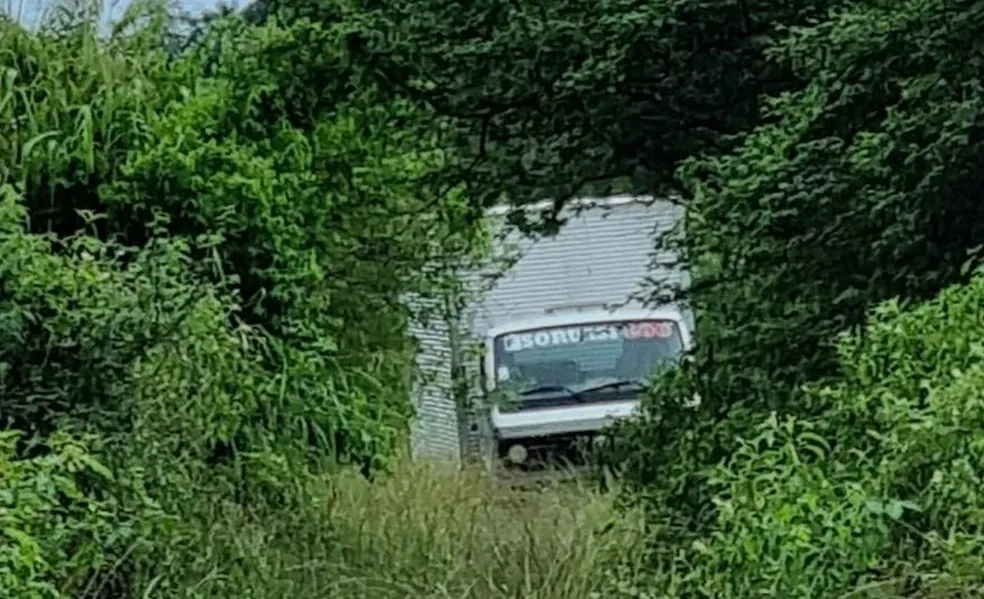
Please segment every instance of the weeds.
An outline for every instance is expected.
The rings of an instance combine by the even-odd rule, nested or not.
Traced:
[[[264,599],[337,597],[341,598],[570,599],[611,596],[616,573],[638,568],[643,540],[642,520],[637,513],[621,514],[614,509],[613,498],[576,485],[554,486],[537,491],[517,489],[498,483],[480,472],[460,472],[419,465],[409,465],[373,484],[353,472],[331,478],[324,488],[324,502],[307,511],[254,513],[232,503],[213,504],[200,518],[205,524],[199,546],[209,557],[195,566],[200,580],[188,586],[179,585],[163,596],[238,597],[251,593]]]

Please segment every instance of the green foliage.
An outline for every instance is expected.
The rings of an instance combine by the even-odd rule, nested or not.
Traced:
[[[101,464],[111,478],[86,475],[72,497],[41,493],[35,504],[18,504],[7,529],[37,555],[6,558],[1,575],[47,596],[128,596],[145,592],[195,593],[188,578],[228,567],[191,554],[204,540],[199,530],[216,504],[235,504],[283,519],[290,509],[322,519],[320,479],[345,464],[359,464],[366,474],[389,468],[407,445],[415,345],[407,331],[407,294],[442,297],[456,288],[439,265],[463,259],[477,248],[478,229],[462,191],[429,178],[449,159],[442,133],[415,103],[384,95],[345,60],[342,32],[330,25],[301,22],[253,27],[235,18],[218,20],[199,42],[176,54],[169,40],[167,14],[152,5],[139,5],[102,38],[89,18],[68,16],[32,33],[6,21],[0,24],[0,408],[4,428],[33,441],[11,445],[1,485],[42,485],[68,432],[94,438],[92,465]],[[148,505],[160,506],[135,529],[129,514],[144,514]],[[45,506],[67,504],[65,513]]]
[[[427,132],[412,103],[388,101],[370,88],[348,92],[343,82],[357,83],[359,75],[346,67],[339,55],[337,33],[312,23],[248,28],[233,22],[210,33],[191,61],[200,61],[209,73],[182,101],[171,106],[150,126],[153,143],[144,144],[122,167],[121,174],[103,193],[114,214],[150,215],[162,210],[170,216],[169,233],[195,240],[194,250],[209,271],[236,278],[236,289],[243,302],[242,319],[275,336],[282,362],[291,365],[290,384],[307,416],[293,428],[335,452],[361,460],[386,456],[405,438],[413,346],[405,331],[409,315],[403,301],[407,293],[436,294],[444,287],[439,272],[432,274],[423,267],[450,255],[467,254],[473,243],[465,204],[459,195],[417,183],[443,161],[439,135]],[[340,405],[324,375],[339,369],[360,374],[345,379],[349,400]],[[292,65],[309,64],[316,58],[326,66],[315,72],[293,73]],[[312,78],[338,81],[338,88],[317,85]]]
[[[824,14],[830,4],[823,2],[666,1],[641,3],[617,0],[598,2],[567,0],[525,5],[505,0],[490,0],[459,6],[431,0],[365,1],[355,3],[356,16],[364,25],[349,36],[353,55],[380,73],[384,82],[410,97],[424,100],[442,114],[451,116],[463,146],[462,159],[450,175],[470,182],[470,189],[487,203],[500,201],[503,195],[518,203],[540,198],[563,200],[583,190],[592,193],[630,190],[652,192],[674,188],[673,173],[679,162],[697,152],[714,149],[757,122],[760,94],[779,92],[797,84],[787,69],[765,59],[765,52],[781,26],[804,24]],[[308,2],[293,1],[267,3],[311,12]]]
[[[984,273],[964,285],[948,288],[934,300],[907,308],[894,301],[879,306],[864,329],[840,337],[835,347],[843,375],[836,383],[808,386],[801,396],[801,417],[771,415],[758,419],[746,412],[747,428],[732,428],[734,450],[712,465],[706,455],[688,461],[691,479],[701,479],[701,496],[689,498],[712,509],[681,527],[681,516],[692,512],[667,500],[686,496],[671,480],[647,488],[651,521],[660,524],[652,561],[658,574],[651,584],[656,596],[695,597],[744,596],[827,597],[964,596],[974,596],[982,587],[980,552],[984,544],[980,487],[984,481],[981,389],[984,384],[984,351],[980,342],[984,324],[979,306],[984,295]],[[698,450],[706,446],[690,434],[676,446]]]
[[[868,473],[861,464],[851,464],[852,468],[821,468],[814,462],[827,460],[826,442],[810,424],[789,419],[779,423],[774,416],[762,424],[758,436],[749,440],[724,464],[710,473],[710,483],[718,508],[716,528],[708,543],[694,543],[700,555],[694,576],[704,595],[748,596],[765,592],[784,597],[831,597],[865,581],[865,573],[880,566],[880,555],[888,546],[889,529],[882,512],[890,515],[901,509],[896,501],[883,510],[874,508],[879,500],[871,500],[873,489],[861,482]]]
[[[695,295],[698,310],[707,317],[720,360],[741,371],[795,383],[832,373],[835,368],[828,340],[832,332],[862,323],[867,309],[888,298],[925,298],[959,277],[969,250],[981,243],[975,197],[979,184],[976,165],[982,154],[975,132],[980,115],[980,99],[969,91],[980,83],[971,48],[981,16],[975,6],[949,7],[960,17],[952,21],[935,1],[860,5],[812,28],[796,29],[770,52],[775,60],[796,70],[809,83],[804,90],[771,99],[766,114],[771,122],[753,131],[732,155],[688,164],[681,174],[695,194],[690,208],[695,217],[686,231],[699,286],[706,285],[709,292]]]
[[[758,424],[777,411],[778,421],[813,427],[834,449],[866,437],[866,429],[857,427],[857,416],[830,412],[883,392],[864,384],[851,396],[805,393],[804,386],[848,384],[860,357],[838,357],[835,335],[864,325],[871,310],[886,300],[925,300],[949,284],[965,281],[982,240],[978,204],[981,118],[976,31],[983,15],[975,4],[915,2],[850,4],[807,26],[786,28],[766,53],[772,62],[804,81],[801,88],[768,97],[762,112],[763,122],[739,139],[730,153],[697,156],[685,162],[678,174],[688,193],[686,238],[673,240],[691,260],[695,280],[688,296],[698,316],[698,349],[692,360],[654,389],[645,418],[621,435],[623,471],[654,507],[669,524],[659,539],[712,534],[721,527],[713,469],[746,451],[741,440],[756,439]],[[941,357],[907,347],[906,351],[867,354],[883,369],[935,369]],[[882,454],[870,455],[862,449],[874,465],[838,454],[837,462],[861,482],[860,473],[889,468]],[[911,493],[885,481],[885,489],[868,490],[877,501],[911,497]],[[816,491],[821,497],[823,485],[845,485],[839,472],[823,469]],[[908,332],[892,332],[893,344],[910,344]],[[682,405],[696,393],[703,399],[698,411]],[[920,335],[946,336],[929,330],[929,321],[919,321]],[[901,411],[908,418],[921,413],[916,405]],[[925,310],[950,310],[948,301]]]
[[[973,534],[980,525],[981,503],[978,490],[981,482],[981,405],[979,391],[984,374],[979,336],[984,323],[978,306],[984,293],[984,282],[978,275],[967,286],[948,289],[936,300],[904,312],[895,303],[882,307],[864,339],[847,339],[839,346],[846,373],[843,384],[820,392],[823,401],[834,405],[830,426],[842,429],[853,427],[855,434],[840,441],[844,451],[862,452],[876,459],[875,464],[893,494],[910,500],[922,509],[917,524],[943,535]],[[933,544],[931,539],[910,539],[923,550],[924,541]]]
[[[51,599],[67,597],[63,592],[66,588],[93,590],[105,581],[91,577],[93,572],[114,567],[114,555],[143,542],[141,533],[147,532],[158,515],[149,504],[135,514],[119,502],[120,495],[104,498],[88,490],[93,480],[122,492],[126,483],[116,480],[112,472],[93,456],[90,440],[58,431],[46,441],[43,455],[28,460],[18,459],[18,446],[27,440],[15,431],[0,432],[0,597],[23,599]]]
[[[108,41],[97,40],[86,21],[29,35],[10,24],[3,106],[10,116],[4,163],[8,179],[23,188],[31,232],[51,231],[60,239],[37,260],[62,262],[63,275],[39,263],[37,272],[16,272],[30,288],[9,300],[24,311],[31,294],[33,315],[53,311],[66,320],[52,338],[16,332],[35,347],[34,354],[10,345],[20,373],[38,367],[52,398],[45,406],[25,400],[16,416],[31,427],[55,414],[96,409],[107,418],[104,395],[130,395],[121,380],[135,360],[145,360],[203,296],[217,297],[212,335],[254,338],[246,352],[256,357],[222,373],[218,387],[260,376],[269,392],[253,388],[259,399],[238,404],[234,423],[208,425],[216,432],[198,440],[220,453],[256,452],[280,443],[255,430],[291,430],[286,445],[312,444],[341,459],[380,461],[405,441],[413,345],[406,332],[408,293],[439,294],[446,286],[440,273],[422,268],[445,256],[466,255],[473,244],[466,203],[454,189],[429,187],[422,179],[445,160],[439,132],[430,133],[414,104],[385,98],[368,85],[356,87],[362,75],[345,64],[338,31],[309,22],[254,28],[232,18],[219,24],[188,54],[170,59],[155,41],[165,23],[151,10],[151,20],[132,31],[120,27]],[[84,245],[87,252],[126,265],[118,285],[66,283],[77,263],[55,255],[77,254]],[[101,336],[84,337],[95,316],[76,306],[94,304],[117,321],[97,326]],[[38,393],[37,388],[9,379],[11,399]],[[41,359],[39,352],[56,343],[64,359]],[[159,250],[172,253],[169,267],[151,263]],[[56,377],[83,377],[71,389],[60,388]],[[338,86],[315,86],[311,78],[336,81]],[[97,252],[97,239],[115,239]],[[161,286],[181,279],[180,290]],[[147,318],[147,308],[167,315]],[[139,309],[126,311],[129,296]],[[49,243],[30,236],[25,243]]]
[[[981,7],[969,1],[839,2],[550,2],[527,6],[496,0],[457,6],[422,0],[334,2],[281,1],[218,17],[180,40],[160,7],[140,4],[105,35],[97,35],[89,10],[63,11],[37,32],[0,20],[0,408],[4,429],[0,450],[0,590],[11,597],[243,596],[620,597],[881,597],[981,592],[982,438],[982,277],[970,278],[981,236]],[[698,315],[698,351],[656,385],[641,419],[619,431],[614,456],[649,521],[648,553],[638,551],[638,531],[594,532],[612,513],[592,495],[525,497],[409,469],[372,486],[338,471],[355,463],[367,474],[393,467],[407,440],[415,342],[407,335],[408,295],[453,300],[460,284],[450,274],[482,249],[481,208],[508,198],[511,203],[613,190],[681,191],[688,210],[685,237],[670,239],[691,261],[695,282],[688,296]]]

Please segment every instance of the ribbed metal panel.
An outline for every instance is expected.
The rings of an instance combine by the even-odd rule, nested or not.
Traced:
[[[654,252],[655,236],[673,228],[682,214],[681,209],[670,202],[641,199],[585,209],[579,213],[567,212],[568,222],[555,236],[529,239],[512,230],[503,232],[504,241],[493,254],[499,255],[519,250],[520,259],[504,273],[496,273],[494,268],[463,274],[478,295],[460,326],[462,333],[470,333],[471,340],[462,339],[460,343],[479,343],[488,328],[512,321],[540,316],[548,309],[562,309],[573,304],[622,304],[645,292],[649,277],[673,284],[684,284],[686,274],[675,268],[675,255]],[[452,396],[451,347],[449,335],[454,327],[433,320],[416,326],[414,332],[421,344],[419,364],[423,379],[418,392],[418,418],[414,428],[414,453],[416,457],[460,459],[464,455],[483,455],[489,452],[487,423],[473,413],[460,413]],[[478,383],[479,366],[476,358],[469,358],[463,365],[469,384],[469,398],[473,403],[482,399]],[[488,277],[500,274],[493,284]]]
[[[658,274],[676,284],[682,281],[682,272],[671,270],[675,255],[654,252],[655,235],[672,229],[680,215],[680,208],[668,202],[646,202],[640,201],[612,206],[591,208],[571,217],[556,235],[532,240],[511,232],[507,239],[520,247],[521,258],[497,283],[475,310],[473,325],[476,332],[511,321],[543,315],[545,310],[579,304],[620,304],[645,291],[646,277]],[[649,269],[654,262],[663,266],[654,270]]]
[[[411,430],[411,453],[414,460],[460,461],[462,444],[459,434],[460,421],[456,403],[451,395],[452,384],[450,328],[440,300],[415,296],[407,299],[417,316],[412,324],[411,331],[418,343],[417,366],[417,376],[414,382],[414,393],[416,417]]]

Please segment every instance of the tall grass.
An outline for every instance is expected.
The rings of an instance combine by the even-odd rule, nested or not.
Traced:
[[[411,464],[389,478],[370,483],[354,473],[335,477],[326,486],[323,503],[309,513],[274,511],[261,515],[229,504],[215,505],[204,517],[197,564],[189,569],[198,576],[165,591],[157,581],[143,589],[143,596],[304,598],[401,599],[412,598],[455,599],[583,599],[615,596],[614,581],[626,582],[626,576],[640,568],[642,521],[637,514],[616,512],[611,497],[572,484],[536,490],[511,488],[476,472],[463,473]]]

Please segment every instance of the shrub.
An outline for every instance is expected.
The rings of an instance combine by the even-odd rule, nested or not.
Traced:
[[[160,509],[128,543],[102,543],[98,559],[65,562],[72,579],[54,566],[25,574],[22,557],[16,574],[41,591],[126,596],[139,591],[194,594],[193,574],[236,566],[195,555],[213,506],[242,511],[244,526],[256,511],[270,521],[269,534],[288,534],[282,523],[303,513],[326,525],[324,513],[309,511],[322,492],[321,481],[343,464],[359,464],[367,473],[385,470],[407,443],[414,347],[406,326],[411,314],[402,300],[408,292],[440,297],[447,289],[442,274],[421,267],[470,252],[475,230],[462,192],[428,177],[448,156],[445,139],[421,106],[383,94],[346,61],[344,31],[307,22],[250,27],[230,17],[181,54],[165,52],[165,14],[139,9],[103,37],[83,14],[31,33],[4,19],[0,24],[0,245],[0,412],[5,430],[22,431],[40,445],[17,444],[8,462],[19,468],[36,468],[48,454],[39,449],[70,431],[98,439],[91,452],[113,477],[87,477],[66,521],[86,548],[105,539],[103,524],[130,534],[129,512],[142,513],[147,501]],[[33,540],[39,519],[10,525],[9,534]],[[101,501],[116,511],[92,523],[84,518],[90,505],[101,518]],[[42,556],[53,561],[62,547],[54,537]],[[74,579],[99,580],[95,586],[79,586]]]
[[[118,557],[138,545],[145,545],[159,512],[146,502],[136,513],[119,499],[133,495],[134,489],[127,489],[91,452],[93,442],[99,440],[59,432],[49,437],[43,448],[33,447],[42,454],[30,459],[18,459],[18,446],[32,441],[16,431],[2,431],[0,435],[0,597],[22,599],[58,599],[100,592],[105,584],[113,582]],[[110,488],[116,493],[106,494]]]
[[[801,417],[770,415],[730,441],[737,449],[713,465],[687,473],[677,470],[660,485],[649,485],[649,520],[658,524],[654,566],[661,575],[654,577],[652,587],[659,596],[692,597],[893,597],[922,592],[927,596],[971,596],[984,588],[980,556],[984,546],[984,506],[979,490],[984,482],[984,400],[984,348],[979,340],[984,336],[984,276],[981,272],[967,285],[948,288],[934,300],[908,307],[893,300],[877,308],[866,328],[839,337],[837,351],[845,376],[837,382],[805,388]],[[687,497],[680,489],[700,490],[699,504],[713,506],[697,520],[687,520],[695,508],[655,502],[654,498]],[[691,430],[675,448],[707,448]],[[715,430],[705,422],[705,429],[721,434],[729,418],[749,415],[733,410]],[[691,410],[691,420],[700,423],[701,412]]]
[[[973,39],[983,17],[972,3],[959,2],[942,11],[934,0],[914,0],[906,2],[846,4],[801,27],[780,26],[767,36],[767,58],[778,73],[787,68],[801,81],[787,92],[762,100],[761,122],[726,152],[694,157],[677,170],[688,212],[685,235],[669,242],[685,251],[694,275],[687,298],[697,315],[698,335],[694,366],[683,369],[679,387],[661,384],[646,407],[647,416],[623,441],[625,473],[663,516],[673,520],[668,542],[677,534],[711,534],[717,518],[708,472],[742,449],[737,440],[755,438],[757,426],[773,412],[819,428],[837,454],[853,441],[880,468],[908,466],[882,464],[887,441],[874,442],[860,421],[891,437],[904,422],[925,414],[914,407],[949,384],[951,371],[977,359],[965,347],[925,345],[916,339],[953,335],[931,328],[933,319],[948,318],[949,301],[928,304],[919,321],[875,316],[875,328],[908,327],[883,335],[869,328],[846,343],[866,348],[862,355],[838,355],[835,337],[842,331],[864,328],[876,307],[897,297],[902,302],[927,301],[952,284],[966,284],[970,275],[964,264],[979,261],[981,168],[981,95],[943,82],[979,82]],[[857,367],[869,368],[869,374],[927,385],[918,393],[901,383],[857,382]],[[684,413],[676,406],[697,391],[703,399],[702,409]],[[823,399],[803,386],[826,386],[837,391]],[[857,410],[837,416],[830,411],[831,402]],[[894,486],[884,492],[906,498],[911,492]],[[886,346],[871,350],[869,333]],[[942,369],[929,380],[926,370]],[[977,331],[975,321],[960,325]],[[846,454],[828,458],[840,464]]]

